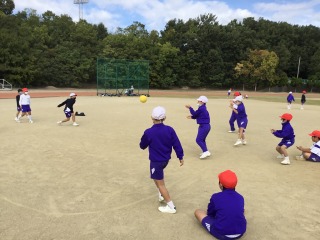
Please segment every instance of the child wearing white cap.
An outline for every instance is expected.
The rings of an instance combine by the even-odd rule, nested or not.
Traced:
[[[290,109],[291,109],[291,104],[294,100],[295,101],[294,97],[291,91],[290,91],[287,97],[287,105],[288,103],[287,108]]]
[[[200,96],[197,100],[198,109],[194,110],[190,105],[185,105],[185,107],[189,109],[191,115],[187,116],[188,119],[196,119],[198,125],[199,125],[198,129],[198,133],[196,139],[197,144],[199,145],[202,150],[202,152],[200,156],[200,159],[204,159],[210,156],[211,156],[211,154],[208,150],[206,142],[206,138],[209,133],[211,129],[210,120],[210,116],[208,111],[206,107],[206,103],[208,102],[208,98],[205,96]]]
[[[237,96],[234,100],[234,104],[232,103],[230,103],[230,107],[237,115],[237,124],[239,129],[238,132],[238,139],[234,145],[236,146],[241,144],[246,145],[247,143],[245,139],[245,130],[247,126],[248,122],[247,116],[244,104],[243,103],[243,97],[241,96]]]
[[[58,107],[65,106],[64,111],[66,117],[67,118],[61,121],[58,121],[57,124],[61,125],[62,123],[67,122],[72,118],[73,124],[73,126],[79,126],[79,125],[75,120],[75,115],[73,109],[73,105],[74,105],[76,101],[76,96],[78,96],[74,93],[70,93],[70,98],[66,100],[57,106]]]
[[[184,165],[183,155],[184,157],[183,149],[181,145],[180,141],[175,131],[172,127],[162,124],[166,118],[166,113],[164,107],[159,106],[154,108],[152,112],[151,118],[153,122],[153,126],[145,130],[140,142],[140,148],[144,150],[144,149],[149,148],[150,172],[150,176],[154,181],[157,187],[159,196],[159,202],[165,201],[167,206],[162,206],[158,207],[158,210],[164,213],[176,213],[176,208],[173,202],[170,197],[169,193],[165,185],[164,178],[164,169],[168,163],[171,158],[172,148],[176,151],[176,155],[180,162],[180,166]]]

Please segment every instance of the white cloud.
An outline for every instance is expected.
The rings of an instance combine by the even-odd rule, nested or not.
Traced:
[[[221,24],[226,24],[235,19],[240,20],[249,17],[253,17],[257,19],[260,17],[274,21],[285,21],[294,24],[307,25],[312,24],[316,26],[320,26],[320,1],[316,0],[302,1],[298,0],[292,1],[274,1],[259,2],[252,0],[249,6],[244,4],[241,7],[241,1],[237,1],[237,7],[233,7],[233,0],[218,1],[206,0],[202,1],[192,0],[89,0],[89,3],[83,5],[83,17],[90,23],[97,24],[101,22],[107,27],[109,31],[113,31],[118,27],[124,28],[130,25],[135,21],[140,22],[145,25],[148,30],[156,29],[157,30],[162,30],[170,19],[181,19],[185,21],[191,18],[195,18],[202,14],[210,13],[217,16],[217,21]],[[73,3],[73,0],[15,0],[16,11],[20,11],[26,8],[31,8],[36,10],[39,15],[49,10],[57,15],[66,14],[73,18],[74,22],[79,20],[79,6]],[[255,6],[252,9],[251,5]]]

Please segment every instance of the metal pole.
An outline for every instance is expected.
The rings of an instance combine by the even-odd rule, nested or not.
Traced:
[[[301,57],[299,57],[298,67],[297,72],[297,79],[299,77],[300,63]]]

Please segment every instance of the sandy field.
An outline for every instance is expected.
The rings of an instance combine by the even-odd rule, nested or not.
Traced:
[[[229,126],[228,121],[231,114],[226,96],[216,97],[210,94],[207,106],[211,116],[212,129],[207,139],[209,149],[213,155],[204,161],[199,159],[200,150],[195,141],[197,126],[194,120],[187,120],[188,110],[183,106],[188,103],[195,107],[198,93],[192,93],[187,97],[179,97],[151,96],[145,104],[140,103],[137,97],[98,97],[93,95],[79,94],[74,111],[84,112],[86,117],[77,117],[79,128],[67,123],[60,127],[55,123],[64,118],[63,109],[55,107],[67,98],[62,96],[35,98],[30,90],[32,101],[31,105],[34,123],[30,125],[25,118],[21,123],[14,122],[15,110],[15,98],[0,99],[1,142],[0,175],[0,240],[7,240],[123,240],[145,239],[150,240],[174,240],[213,239],[197,221],[194,216],[194,210],[198,208],[206,209],[212,193],[219,191],[217,176],[219,172],[229,169],[236,172],[239,180],[237,189],[245,198],[245,212],[248,224],[246,235],[241,239],[252,240],[320,239],[320,210],[319,206],[320,192],[320,163],[297,161],[293,158],[300,153],[295,146],[288,149],[292,164],[286,167],[280,164],[275,148],[280,140],[270,133],[270,128],[281,129],[279,115],[288,111],[285,103],[275,103],[248,99],[244,102],[248,113],[249,123],[246,134],[248,143],[246,146],[232,146],[238,137],[235,133],[227,133]],[[158,211],[159,202],[155,185],[149,177],[148,151],[139,149],[139,142],[144,130],[153,124],[150,117],[152,109],[160,104],[167,109],[167,119],[165,123],[175,129],[183,146],[185,154],[185,165],[180,167],[174,152],[165,173],[166,185],[177,208],[177,214],[165,214]],[[312,142],[308,135],[312,130],[319,129],[320,106],[307,106],[302,110],[297,102],[290,111],[293,115],[292,123],[296,134],[296,145],[311,146]],[[61,94],[68,96],[67,91]]]

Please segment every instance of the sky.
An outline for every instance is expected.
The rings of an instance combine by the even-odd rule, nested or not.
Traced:
[[[28,9],[34,9],[40,15],[48,10],[59,16],[63,14],[69,15],[76,23],[79,19],[79,12],[86,21],[92,24],[96,24],[103,23],[109,32],[114,32],[118,27],[125,28],[137,21],[143,24],[148,31],[155,30],[159,31],[164,30],[166,24],[169,20],[176,19],[181,19],[185,21],[196,18],[201,15],[210,13],[216,16],[219,23],[225,25],[236,18],[239,22],[248,17],[252,17],[256,19],[262,18],[277,22],[287,22],[291,24],[304,25],[313,25],[320,28],[320,0],[226,0],[222,1],[200,0],[14,0],[15,6],[14,13]],[[88,2],[84,4],[73,4],[77,1]]]

